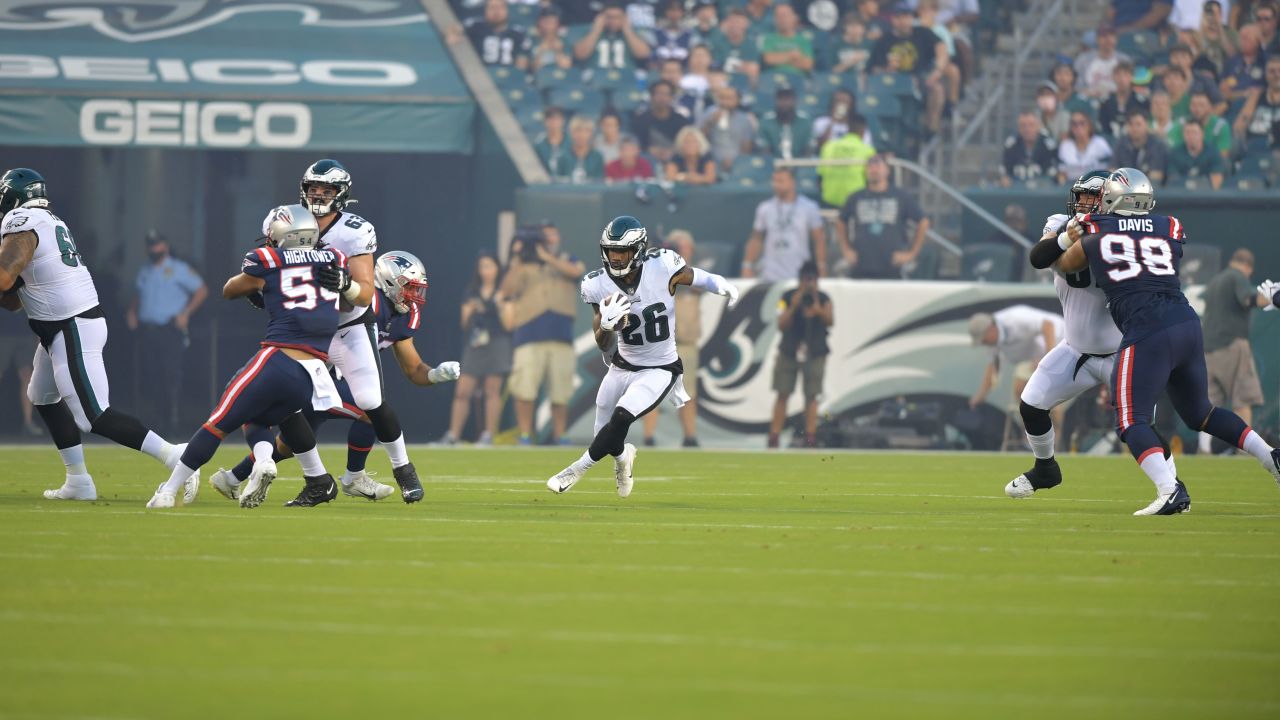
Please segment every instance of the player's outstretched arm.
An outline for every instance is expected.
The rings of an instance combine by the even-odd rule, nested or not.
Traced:
[[[38,243],[38,235],[33,231],[28,230],[4,235],[0,242],[0,292],[7,292],[18,282],[21,272],[28,266],[32,259]]]
[[[228,280],[224,286],[222,293],[225,299],[235,299],[248,296],[263,289],[266,280],[241,273]]]
[[[423,386],[428,386],[457,380],[460,375],[460,366],[458,362],[452,361],[441,363],[439,367],[433,368],[421,359],[412,338],[407,338],[392,344],[393,353],[402,371],[409,380],[416,385]]]
[[[740,296],[739,290],[731,283],[722,276],[689,266],[686,266],[673,275],[669,283],[669,291],[674,295],[676,286],[685,285],[693,288],[707,291],[728,298],[728,307],[731,308],[737,304]]]

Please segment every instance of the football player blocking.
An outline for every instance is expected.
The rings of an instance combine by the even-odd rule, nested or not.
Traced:
[[[1190,428],[1206,432],[1253,455],[1280,484],[1280,451],[1271,447],[1236,414],[1209,403],[1201,323],[1182,291],[1178,277],[1185,231],[1176,217],[1152,214],[1155,204],[1153,187],[1146,175],[1132,168],[1122,168],[1108,175],[1101,185],[1100,211],[1072,218],[1057,239],[1044,239],[1033,248],[1033,261],[1055,266],[1066,274],[1088,270],[1103,291],[1111,315],[1122,334],[1119,353],[1111,375],[1112,396],[1117,415],[1117,431],[1144,472],[1156,486],[1157,498],[1134,515],[1169,515],[1187,511],[1191,505],[1188,491],[1165,458],[1165,445],[1150,423],[1158,394],[1167,390],[1177,413]]]
[[[172,469],[177,466],[185,446],[170,444],[132,417],[109,405],[109,386],[102,353],[107,340],[107,327],[91,274],[79,254],[69,227],[51,211],[44,178],[34,170],[16,167],[0,177],[0,305],[10,311],[24,310],[40,344],[36,347],[28,396],[46,425],[67,471],[63,486],[43,493],[50,500],[96,500],[96,487],[86,465],[80,433],[91,432],[147,454]],[[199,474],[189,472],[177,480],[187,500],[194,501],[199,489]]]
[[[548,490],[561,494],[574,486],[592,466],[607,456],[614,457],[617,492],[624,499],[631,493],[636,447],[625,440],[630,426],[668,397],[677,409],[689,399],[683,387],[683,368],[676,350],[674,296],[679,285],[689,286],[727,297],[730,308],[737,303],[739,291],[721,276],[687,266],[679,255],[667,249],[649,249],[646,228],[634,217],[621,215],[610,222],[601,233],[600,248],[603,267],[585,275],[580,286],[583,301],[593,307],[595,340],[610,367],[597,392],[593,442],[578,460],[547,480]]]

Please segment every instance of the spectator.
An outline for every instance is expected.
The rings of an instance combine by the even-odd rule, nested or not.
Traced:
[[[1254,254],[1242,247],[1234,252],[1227,267],[1210,280],[1204,291],[1204,312],[1202,317],[1205,357],[1210,402],[1216,407],[1229,407],[1247,423],[1252,421],[1252,406],[1262,404],[1264,399],[1249,340],[1251,312],[1255,307],[1266,307],[1271,300],[1257,292],[1251,281],[1254,265]],[[1208,452],[1210,436],[1201,433],[1200,452]]]
[[[1173,149],[1170,156],[1168,172],[1170,181],[1207,177],[1213,190],[1217,190],[1221,187],[1226,171],[1226,162],[1219,152],[1205,145],[1205,137],[1202,125],[1194,119],[1187,119],[1182,126],[1183,144]]]
[[[794,9],[788,4],[780,4],[774,7],[774,20],[775,30],[764,35],[761,41],[761,50],[764,66],[770,70],[796,75],[806,75],[814,69],[814,51],[809,37],[799,32],[799,18]]]
[[[1040,123],[1041,129],[1050,139],[1050,147],[1056,151],[1057,144],[1065,138],[1069,130],[1070,114],[1059,106],[1057,87],[1052,81],[1045,81],[1038,86],[1036,93],[1037,119]]]
[[[1117,142],[1114,160],[1114,166],[1136,168],[1144,172],[1155,185],[1162,185],[1165,181],[1168,162],[1169,147],[1159,138],[1151,134],[1147,118],[1140,109],[1134,108],[1130,112],[1125,125],[1125,132]]]
[[[1065,335],[1065,322],[1063,316],[1024,305],[1015,305],[993,313],[977,313],[970,317],[969,332],[974,346],[987,346],[993,348],[991,359],[985,370],[979,388],[969,401],[970,407],[975,409],[985,402],[990,392],[995,386],[1002,368],[1013,368],[1013,392],[1011,400],[1020,396],[1036,365],[1049,349],[1053,348]]]
[[[848,197],[866,186],[866,162],[877,152],[862,139],[865,131],[866,119],[855,112],[849,119],[849,132],[837,140],[832,140],[823,146],[820,156],[823,160],[844,160],[859,163],[854,165],[843,165],[821,166],[817,171],[822,181],[821,190],[823,202],[832,207],[839,208],[843,206]]]
[[[790,159],[810,156],[811,130],[810,121],[807,115],[797,109],[797,105],[795,91],[788,87],[780,87],[775,92],[774,110],[767,112],[761,117],[759,122],[760,134],[757,144],[761,149],[776,158]]]
[[[1123,135],[1125,124],[1131,111],[1136,110],[1145,114],[1149,112],[1150,101],[1146,97],[1135,92],[1133,86],[1133,65],[1126,61],[1117,64],[1113,72],[1114,91],[1103,101],[1099,110],[1099,130],[1112,138],[1118,138]]]
[[[632,26],[643,38],[651,39],[657,25],[659,5],[659,0],[621,0]],[[602,4],[608,5],[607,1]]]
[[[1213,66],[1214,74],[1220,76],[1225,69],[1228,59],[1239,52],[1239,41],[1237,31],[1224,23],[1221,3],[1216,0],[1209,0],[1204,3],[1198,18],[1198,24],[1187,36],[1188,42],[1195,53]]]
[[[617,159],[620,153],[620,147],[622,140],[621,121],[617,111],[611,108],[606,108],[602,113],[598,122],[599,132],[594,141],[593,146],[600,155],[606,166],[611,162]]]
[[[856,13],[849,13],[843,17],[840,38],[834,45],[829,63],[833,73],[854,75],[859,78],[863,77],[866,73],[874,40],[868,36],[866,25]]]
[[[1266,88],[1262,91],[1251,94],[1237,118],[1235,124],[1236,133],[1243,136],[1247,146],[1258,144],[1274,149],[1280,148],[1280,55],[1269,57],[1266,66]]]
[[[557,443],[563,438],[567,417],[567,404],[572,395],[576,364],[573,348],[573,324],[578,302],[578,282],[585,270],[584,264],[560,248],[560,235],[556,227],[547,223],[544,227],[530,226],[521,229],[512,244],[509,270],[500,287],[504,300],[504,326],[513,328],[512,341],[514,350],[509,389],[515,400],[520,445],[528,445],[533,443],[533,410],[540,388],[544,387],[550,404],[553,424],[552,441]]]
[[[1074,69],[1078,77],[1078,89],[1087,98],[1102,100],[1116,91],[1116,84],[1114,80],[1114,71],[1120,63],[1130,63],[1131,59],[1123,53],[1116,52],[1117,37],[1114,28],[1106,25],[1097,30],[1097,49],[1083,52],[1075,61]]]
[[[466,29],[466,33],[481,59],[486,65],[515,67],[524,71],[528,66],[528,60],[522,52],[525,40],[523,31],[508,24],[508,0],[486,0],[484,7],[483,21],[471,23]]]
[[[775,17],[772,12],[773,0],[747,0],[744,6],[744,14],[749,22],[749,31],[753,36],[760,37],[775,30]]]
[[[630,18],[621,6],[608,5],[596,16],[588,32],[574,44],[574,57],[592,68],[602,70],[634,70],[638,64],[647,60],[651,54],[650,46],[634,31]]]
[[[651,179],[655,177],[653,168],[647,159],[640,155],[639,143],[632,136],[624,136],[620,143],[618,158],[607,164],[605,174],[608,182],[625,182]]]
[[[943,44],[948,61],[942,69],[942,78],[945,82],[947,101],[953,104],[958,103],[961,83],[961,72],[959,67],[954,61],[956,54],[956,44],[949,30],[938,18],[938,0],[919,0],[916,16],[918,26],[931,30]]]
[[[856,101],[852,92],[844,88],[837,88],[833,93],[830,99],[827,114],[814,120],[812,134],[815,150],[820,152],[823,146],[829,141],[840,138],[849,131],[848,119],[852,113],[856,111]]]
[[[867,39],[874,44],[890,31],[889,25],[880,17],[880,4],[878,0],[857,0],[853,14],[865,26]]]
[[[442,441],[450,445],[458,442],[469,415],[472,401],[478,390],[484,402],[483,430],[476,442],[480,445],[491,445],[497,430],[502,408],[502,386],[512,369],[512,349],[510,328],[504,325],[501,310],[504,301],[499,289],[502,283],[501,270],[496,257],[483,253],[477,260],[475,273],[464,292],[460,323],[466,344],[462,358],[462,373],[458,380],[453,402],[449,429]]]
[[[1106,24],[1113,26],[1118,34],[1122,34],[1146,30],[1156,30],[1164,26],[1170,14],[1172,8],[1169,0],[1112,0],[1106,15]]]
[[[786,420],[788,402],[796,387],[798,376],[803,378],[805,433],[804,447],[815,447],[818,404],[821,397],[829,347],[827,337],[834,320],[834,308],[830,297],[819,289],[819,273],[814,261],[806,261],[799,271],[799,286],[783,294],[778,306],[779,347],[774,366],[773,387],[776,394],[768,439],[768,448],[779,448],[781,431]]]
[[[930,226],[913,193],[889,185],[889,169],[884,156],[878,155],[870,159],[866,167],[867,187],[849,197],[840,212],[837,224],[837,233],[845,262],[851,269],[851,277],[867,279],[896,279],[902,277],[903,268],[917,259]],[[908,223],[915,223],[913,241],[907,242]]]
[[[695,126],[688,126],[680,130],[676,137],[675,145],[676,153],[666,167],[666,177],[668,181],[683,183],[689,185],[711,185],[717,181],[716,163],[710,152],[710,144],[704,135]]]
[[[1276,3],[1268,0],[1257,7],[1254,13],[1254,19],[1259,31],[1259,39],[1264,53],[1271,54],[1280,52],[1280,33],[1277,33],[1277,11]]]
[[[1230,103],[1245,100],[1251,90],[1263,88],[1265,84],[1265,70],[1266,56],[1262,49],[1262,39],[1257,25],[1246,25],[1239,30],[1240,52],[1228,60],[1220,85],[1223,97]]]
[[[1028,111],[1019,114],[1017,122],[1017,132],[1005,140],[1003,156],[1001,184],[1007,188],[1013,181],[1024,182],[1045,177],[1055,177],[1058,161],[1054,141],[1042,128],[1035,112]]]
[[[712,56],[710,50],[704,46],[696,46],[690,51],[688,71],[679,76],[677,81],[681,91],[679,101],[680,105],[687,111],[689,117],[693,119],[701,118],[710,102]]]
[[[893,12],[890,31],[880,38],[872,50],[869,64],[873,72],[907,73],[915,76],[925,100],[925,127],[933,133],[939,130],[946,97],[942,80],[949,60],[945,46],[932,31],[914,25],[914,17],[906,3],[898,3]]]
[[[172,256],[165,236],[155,229],[148,231],[145,238],[149,262],[137,272],[135,287],[137,292],[126,314],[128,328],[138,332],[139,370],[146,383],[143,404],[151,407],[150,417],[159,419],[159,426],[171,431],[177,429],[181,421],[179,407],[183,399],[184,363],[183,356],[190,344],[189,327],[191,317],[207,299],[208,291],[200,275],[187,263]]]
[[[572,119],[569,126],[570,145],[565,156],[565,162],[561,169],[565,172],[568,180],[575,184],[579,184],[604,181],[604,162],[600,153],[593,148],[594,122],[588,117],[580,115]]]
[[[735,7],[729,10],[721,24],[719,30],[713,33],[708,43],[714,59],[729,74],[741,74],[748,78],[752,86],[756,85],[760,70],[760,52],[754,37],[749,35],[750,22],[746,13],[743,9]]]
[[[821,273],[826,264],[826,246],[823,221],[817,203],[797,193],[795,177],[790,169],[775,168],[772,177],[772,188],[774,196],[760,203],[756,208],[752,231],[744,252],[742,276],[748,278],[756,277],[766,282],[782,282],[795,277],[803,263],[814,260]]]
[[[683,432],[683,447],[699,447],[696,429],[697,417],[696,401],[700,358],[698,345],[701,335],[701,291],[683,291],[675,295],[676,336],[677,354],[683,366],[685,390],[690,399],[678,411]],[[693,266],[695,258],[695,245],[693,237],[688,231],[677,229],[667,233],[667,242],[686,262],[688,266]],[[654,447],[656,426],[662,403],[660,403],[643,418],[644,446]]]
[[[1151,118],[1150,129],[1153,135],[1167,145],[1170,143],[1174,129],[1178,127],[1178,123],[1173,119],[1171,103],[1168,93],[1160,90],[1152,94],[1151,103]]]
[[[565,115],[563,110],[555,106],[547,106],[543,111],[544,134],[535,141],[534,149],[552,177],[562,177],[568,174],[568,164],[565,131]]]
[[[42,435],[43,431],[33,420],[33,406],[27,392],[33,370],[33,359],[36,342],[32,337],[30,328],[24,320],[19,320],[20,315],[7,313],[0,314],[0,379],[11,366],[15,370],[18,380],[18,391],[23,433],[33,437]]]
[[[639,141],[642,150],[661,162],[669,161],[673,154],[673,142],[679,130],[689,124],[689,120],[673,108],[674,88],[669,82],[659,80],[650,86],[650,106],[633,117],[631,127],[633,133]]]
[[[1191,47],[1185,44],[1180,43],[1173,46],[1169,53],[1169,66],[1181,68],[1190,82],[1187,91],[1188,96],[1197,92],[1203,92],[1207,94],[1212,102],[1215,114],[1221,115],[1227,108],[1227,104],[1222,95],[1214,75],[1204,70],[1197,70],[1195,66],[1196,62]]]
[[[1185,33],[1195,32],[1204,27],[1204,17],[1211,15],[1216,19],[1220,28],[1228,21],[1228,14],[1218,0],[1173,0],[1173,5],[1169,19],[1169,23],[1176,29]]]
[[[685,26],[685,7],[682,0],[665,0],[661,7],[662,16],[653,31],[653,58],[660,60],[674,59],[683,63],[687,60],[691,48],[694,44],[694,32]]]
[[[953,55],[964,77],[973,77],[976,68],[973,47],[973,32],[980,18],[980,8],[978,0],[940,0],[938,19],[946,26],[953,38],[955,45]]]
[[[1084,112],[1076,111],[1071,116],[1069,137],[1058,146],[1059,158],[1059,182],[1064,182],[1069,178],[1075,178],[1095,168],[1108,166],[1113,152],[1108,142],[1100,136],[1095,134],[1091,117]]]
[[[721,169],[729,170],[738,156],[752,153],[758,125],[754,116],[740,107],[740,98],[737,88],[725,87],[716,92],[717,104],[708,109],[701,124],[702,132],[710,143],[712,156],[719,164]]]
[[[1093,118],[1096,110],[1092,102],[1076,91],[1077,75],[1073,66],[1064,62],[1054,66],[1050,76],[1056,88],[1058,100],[1058,105],[1069,113],[1082,112]]]
[[[713,0],[699,0],[694,9],[694,23],[692,28],[694,35],[695,46],[708,44],[718,29],[717,6]]]
[[[564,70],[570,69],[574,61],[565,44],[560,12],[553,4],[540,8],[535,28],[536,36],[526,39],[524,55],[528,57],[531,70],[536,71],[544,67],[557,67]]]
[[[1190,73],[1182,68],[1175,66],[1167,67],[1162,76],[1162,83],[1170,104],[1172,119],[1176,122],[1186,119],[1190,114],[1190,95],[1189,91]]]
[[[1207,144],[1221,153],[1224,158],[1229,158],[1232,145],[1232,129],[1226,121],[1211,113],[1210,101],[1207,95],[1201,92],[1195,92],[1191,97],[1189,118],[1198,122],[1204,130]],[[1171,145],[1176,146],[1182,144],[1182,134],[1180,126],[1174,129]]]

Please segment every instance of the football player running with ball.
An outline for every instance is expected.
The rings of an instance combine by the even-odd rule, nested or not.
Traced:
[[[587,274],[581,284],[582,300],[593,307],[596,344],[606,356],[610,367],[597,392],[593,442],[577,461],[546,481],[548,489],[559,494],[571,489],[593,465],[608,456],[614,457],[617,492],[623,499],[632,491],[636,446],[625,442],[629,427],[670,395],[676,408],[689,399],[683,388],[683,368],[677,353],[674,302],[675,289],[681,284],[727,297],[730,308],[738,302],[739,290],[720,276],[687,266],[683,258],[669,249],[649,249],[646,228],[634,217],[621,215],[610,222],[603,231],[599,246],[604,267]]]

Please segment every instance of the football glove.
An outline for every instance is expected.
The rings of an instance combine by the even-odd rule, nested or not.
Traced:
[[[440,364],[428,372],[427,377],[432,384],[437,384],[445,382],[456,381],[460,375],[460,363],[456,361],[448,361]]]
[[[604,299],[600,305],[601,320],[600,325],[602,329],[609,331],[619,330],[625,328],[626,320],[631,308],[630,298],[621,292],[616,292]]]
[[[265,301],[264,296],[261,290],[257,290],[246,296],[246,300],[255,308],[260,310],[265,309]]]
[[[740,296],[740,291],[731,283],[726,283],[723,289],[725,291],[722,293],[727,299],[727,308],[732,309],[739,302]]]
[[[1265,280],[1257,286],[1257,291],[1267,299],[1268,303],[1261,308],[1265,311],[1273,311],[1276,309],[1275,300],[1277,293],[1280,292],[1280,281]]]
[[[319,270],[317,280],[321,287],[340,294],[344,293],[351,287],[352,279],[349,269],[340,265],[335,261]]]

